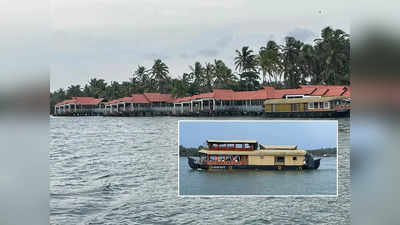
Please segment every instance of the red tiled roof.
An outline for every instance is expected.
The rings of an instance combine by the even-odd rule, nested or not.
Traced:
[[[324,88],[320,87],[322,88],[316,88],[316,89],[312,94],[312,95],[317,96],[324,96],[329,90],[329,88]]]
[[[81,105],[97,105],[102,102],[103,98],[95,99],[97,98],[89,97],[74,97],[76,100],[76,104]]]
[[[151,102],[172,102],[174,101],[171,94],[152,93],[144,93],[144,95],[150,103]]]
[[[235,92],[234,95],[234,100],[265,100],[267,97],[267,91],[264,89],[259,89],[261,90],[253,91],[245,91]]]
[[[329,97],[332,96],[343,96],[350,97],[350,87],[347,85],[300,85],[302,89],[303,88],[317,88],[317,90],[312,93],[312,95],[325,96]]]
[[[234,100],[234,92],[233,90],[225,89],[215,89],[213,90],[214,98],[217,100]]]
[[[107,104],[112,104],[120,102],[128,102],[142,104],[147,104],[151,102],[173,102],[174,100],[171,94],[150,93],[145,93],[143,94],[132,94],[132,96],[125,97],[113,100],[106,103]]]
[[[278,89],[268,86],[264,86],[263,89],[252,91],[240,91],[236,92],[228,89],[215,89],[211,92],[198,94],[197,95],[180,98],[173,98],[171,94],[152,93],[134,94],[131,96],[113,100],[106,103],[107,104],[113,104],[119,102],[128,102],[146,104],[152,102],[168,102],[173,103],[186,102],[197,99],[212,98],[218,100],[259,100],[283,98],[286,95],[297,95],[330,96],[341,96],[350,97],[350,87],[346,85],[300,85],[300,88],[294,89]],[[104,99],[97,99],[89,97],[74,97],[71,99],[65,100],[55,105],[57,106],[70,103],[85,105],[97,105]]]
[[[267,97],[269,98],[282,98],[286,95],[308,95],[312,93],[313,93],[314,90],[315,92],[315,88],[299,88],[295,89],[282,89],[274,90],[270,96]]]
[[[185,102],[192,100],[192,97],[191,96],[187,96],[187,97],[176,98],[174,102],[176,103]]]
[[[346,88],[342,94],[340,95],[342,96],[346,96],[344,97],[350,98],[351,96],[351,90],[349,86],[344,87]]]
[[[144,94],[132,94],[133,102],[134,103],[142,104],[146,104],[150,103],[147,98],[146,98]]]
[[[103,101],[103,98],[95,99],[97,98],[89,97],[72,97],[72,99],[68,99],[63,101],[56,104],[56,106],[65,105],[63,104],[68,104],[72,103],[78,105],[97,105]]]

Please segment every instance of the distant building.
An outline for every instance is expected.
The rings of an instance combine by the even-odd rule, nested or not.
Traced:
[[[104,105],[103,98],[95,99],[97,98],[89,97],[72,97],[72,99],[68,99],[58,103],[55,106],[54,115],[102,115],[104,112]]]

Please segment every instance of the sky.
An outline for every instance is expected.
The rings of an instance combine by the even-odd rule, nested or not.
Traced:
[[[257,140],[260,144],[271,145],[298,145],[298,149],[313,149],[333,147],[337,147],[337,121],[255,121],[251,122],[233,121],[225,121],[227,122],[215,121],[211,122],[207,121],[180,121],[179,128],[179,144],[185,147],[197,147],[200,145],[205,145],[206,140],[210,139],[233,140],[241,139],[250,140]]]
[[[293,36],[309,44],[319,36],[321,29],[327,26],[338,28],[350,33],[350,22],[347,10],[343,5],[324,1],[291,1],[287,0],[277,1],[255,0],[150,0],[143,1],[117,0],[110,1],[102,0],[79,1],[75,0],[52,0],[51,5],[51,46],[50,87],[51,91],[75,84],[85,84],[92,78],[101,78],[107,81],[127,81],[139,64],[150,68],[155,58],[161,58],[169,67],[171,77],[179,77],[185,72],[189,72],[189,65],[193,65],[195,61],[206,62],[212,62],[216,59],[222,59],[229,67],[233,68],[233,59],[235,55],[235,50],[247,45],[256,52],[271,39],[281,44],[285,36]]]

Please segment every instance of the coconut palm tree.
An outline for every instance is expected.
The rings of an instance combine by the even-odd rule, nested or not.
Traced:
[[[132,85],[133,83],[135,93],[141,93],[145,91],[149,91],[151,89],[150,84],[151,86],[151,82],[149,73],[150,71],[144,66],[139,65],[136,70],[135,70],[131,79]]]
[[[301,72],[299,71],[300,63],[300,56],[301,48],[303,45],[302,41],[297,40],[293,37],[286,37],[285,40],[285,44],[282,48],[283,54],[284,76],[285,80],[285,86],[288,88],[296,88],[299,86],[301,78]]]
[[[210,63],[206,63],[204,69],[204,82],[203,92],[208,92],[212,91],[213,83],[214,85],[215,73],[215,69],[214,65]]]
[[[258,59],[259,66],[262,72],[263,78],[263,82],[264,86],[267,82],[266,81],[266,77],[268,73],[269,82],[267,83],[271,83],[273,79],[277,82],[280,80],[280,76],[282,73],[282,69],[280,58],[280,47],[273,41],[269,41],[266,46],[261,47],[258,55],[259,61]]]
[[[157,90],[161,92],[165,91],[164,89],[165,83],[167,83],[169,78],[168,73],[169,75],[169,69],[167,65],[160,59],[156,59],[151,69],[151,77],[155,82],[158,88]]]
[[[214,88],[221,88],[223,89],[228,88],[232,88],[234,82],[237,80],[231,69],[227,67],[223,61],[221,60],[214,60],[215,78],[214,84]]]
[[[240,78],[240,88],[244,90],[252,90],[257,88],[259,83],[258,80],[259,78],[256,67],[258,63],[257,58],[255,54],[253,54],[253,50],[250,50],[248,46],[244,46],[241,50],[242,51],[236,50],[237,55],[234,60],[235,68],[237,70],[241,73],[239,74]]]
[[[248,46],[244,46],[241,50],[242,51],[236,50],[237,55],[234,59],[235,69],[239,71],[240,72],[245,72],[254,71],[256,70],[257,60],[256,56],[257,55],[253,54],[253,50],[250,50]]]
[[[190,89],[192,94],[196,94],[200,93],[201,90],[200,90],[204,83],[204,69],[201,63],[199,62],[195,62],[194,66],[189,66],[190,71],[191,69],[190,76],[192,80],[193,78],[193,82]]]
[[[349,35],[340,29],[334,30],[329,27],[325,27],[321,32],[321,38],[314,40],[315,46],[316,51],[320,58],[319,62],[320,62],[322,67],[321,76],[321,83],[337,84],[346,83],[346,78],[349,74],[350,50]]]

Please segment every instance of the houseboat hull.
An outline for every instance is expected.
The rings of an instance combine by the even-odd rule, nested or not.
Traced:
[[[226,169],[230,170],[237,169],[245,169],[266,170],[301,170],[318,169],[320,165],[320,159],[313,159],[306,164],[301,166],[283,165],[217,165],[203,164],[197,163],[195,159],[188,157],[188,163],[190,167],[190,168],[195,169],[214,170],[212,169]]]

